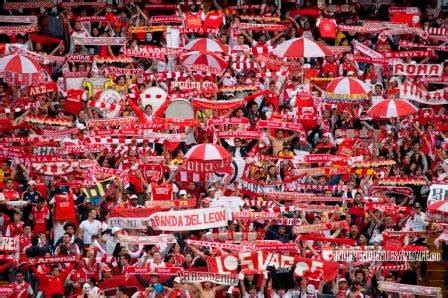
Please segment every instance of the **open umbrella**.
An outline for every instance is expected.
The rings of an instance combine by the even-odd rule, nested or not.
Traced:
[[[185,44],[184,49],[192,51],[207,52],[217,52],[228,53],[229,51],[229,46],[221,43],[220,41],[215,40],[207,38],[200,38],[190,41],[186,46]]]
[[[417,113],[418,109],[414,105],[409,102],[405,100],[399,99],[386,99],[377,103],[370,108],[367,112],[370,116],[378,118],[397,118]]]
[[[335,54],[323,44],[303,37],[288,40],[278,45],[272,52],[277,56],[283,58],[306,58],[323,57]]]
[[[19,85],[23,86],[27,86],[40,83],[45,79],[42,69],[38,62],[29,57],[17,54],[11,54],[0,58],[0,73],[2,73],[4,77],[5,82]]]
[[[344,101],[350,102],[360,100],[364,100],[368,99],[368,94],[370,91],[370,87],[362,81],[358,79],[350,77],[340,77],[334,79],[328,84],[327,88],[322,97],[324,100],[337,102]]]
[[[225,148],[219,145],[209,144],[200,144],[194,146],[185,154],[184,158],[184,162],[182,166],[184,168],[188,171],[203,172],[212,172],[217,169],[225,167],[229,165],[231,160],[231,156],[228,151],[225,150]]]
[[[212,53],[207,53],[193,52],[188,54],[181,58],[182,60],[182,64],[189,69],[194,70],[211,72],[216,73],[221,73],[225,70],[228,65],[226,61],[220,57]]]

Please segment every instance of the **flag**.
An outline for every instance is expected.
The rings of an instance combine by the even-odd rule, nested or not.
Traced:
[[[115,175],[113,177],[106,179],[95,184],[91,186],[87,187],[81,189],[82,192],[86,197],[88,199],[95,205],[99,204],[102,198],[106,193],[109,188],[113,183],[115,179]]]

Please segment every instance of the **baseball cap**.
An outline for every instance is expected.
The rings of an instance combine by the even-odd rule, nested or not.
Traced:
[[[183,189],[179,191],[179,195],[182,196],[183,195],[187,195],[187,194],[186,190]]]
[[[130,196],[130,199],[138,199],[138,196],[134,194]]]
[[[345,282],[346,282],[348,281],[344,278],[340,278],[338,281],[338,283]]]
[[[111,233],[113,234],[123,229],[119,227],[114,227],[111,229]]]
[[[175,277],[173,281],[176,283],[181,283],[181,278],[180,277],[176,277],[176,279]]]

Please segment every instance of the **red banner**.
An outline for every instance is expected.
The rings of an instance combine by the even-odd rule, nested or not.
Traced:
[[[316,163],[329,162],[345,160],[346,158],[334,155],[326,154],[308,154],[303,157],[304,162],[309,163]]]
[[[29,265],[48,264],[59,264],[64,263],[77,262],[79,257],[75,256],[52,256],[50,257],[44,257],[28,258],[28,263]]]
[[[275,253],[274,254],[261,251],[257,251],[253,252],[245,252],[237,254],[232,254],[208,259],[209,271],[214,273],[227,274],[236,274],[238,271],[238,265],[240,265],[239,271],[243,271],[249,269],[259,271],[265,271],[269,265],[277,269],[282,268],[290,268],[294,265],[296,265],[295,274],[302,276],[307,272],[318,273],[320,279],[328,281],[335,279],[339,269],[338,262],[318,261],[306,258],[282,255]]]
[[[257,124],[257,127],[260,128],[278,129],[289,130],[299,132],[303,132],[304,130],[303,126],[299,123],[281,122],[264,120],[260,120]]]

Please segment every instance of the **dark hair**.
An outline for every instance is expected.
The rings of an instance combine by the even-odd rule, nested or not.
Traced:
[[[57,265],[51,265],[50,268],[50,272],[52,272],[56,269],[59,269],[59,266]]]
[[[76,230],[76,226],[72,223],[70,222],[66,222],[68,223],[64,224],[63,228],[65,231],[69,228],[67,227],[71,227],[75,230]]]
[[[32,246],[37,246],[39,241],[39,240],[38,236],[32,236],[31,238],[31,242]]]

